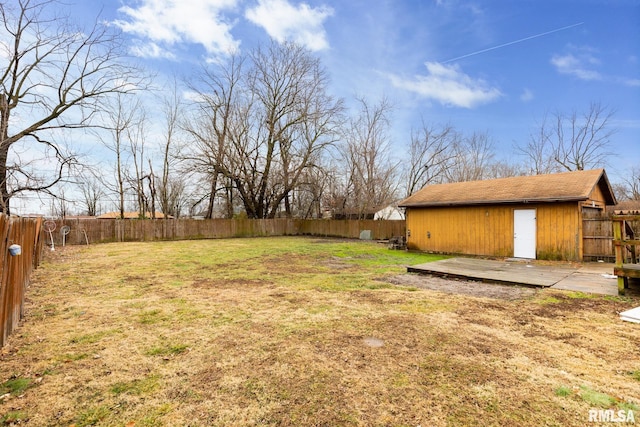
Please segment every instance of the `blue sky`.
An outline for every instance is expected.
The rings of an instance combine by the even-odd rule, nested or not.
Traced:
[[[399,147],[406,143],[412,127],[418,127],[422,119],[428,124],[450,124],[464,132],[485,131],[491,135],[499,157],[513,159],[513,144],[526,142],[546,113],[585,111],[593,101],[617,110],[611,125],[618,130],[615,139],[621,157],[612,160],[607,173],[615,179],[615,164],[625,171],[640,163],[640,0],[507,0],[501,1],[423,0],[193,0],[67,0],[72,16],[80,20],[94,19],[96,15],[125,31],[131,54],[138,56],[145,66],[157,73],[187,75],[203,61],[223,58],[230,48],[248,49],[271,38],[278,40],[292,39],[305,45],[319,56],[329,73],[335,95],[349,99],[358,94],[376,102],[383,94],[395,104],[392,135]]]

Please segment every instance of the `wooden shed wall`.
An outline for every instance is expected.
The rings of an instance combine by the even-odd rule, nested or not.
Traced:
[[[453,207],[407,208],[406,221],[409,249],[433,252],[503,257],[513,256],[514,209],[536,209],[536,245],[537,259],[548,259],[579,260],[582,256],[581,217],[579,203],[547,203],[545,204],[498,205]]]
[[[583,204],[589,206],[594,202],[594,207],[601,208],[599,209],[604,209],[606,203],[604,194],[600,186],[598,184],[591,193],[589,199]]]

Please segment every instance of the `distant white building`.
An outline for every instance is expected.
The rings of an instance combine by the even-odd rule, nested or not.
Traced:
[[[404,209],[398,207],[394,204],[395,205],[390,205],[374,213],[374,220],[405,220],[405,216]]]

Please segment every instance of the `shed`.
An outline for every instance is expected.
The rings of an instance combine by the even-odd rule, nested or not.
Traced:
[[[562,260],[583,260],[585,235],[583,224],[585,219],[604,215],[605,207],[617,203],[604,169],[543,175],[521,176],[488,180],[429,185],[397,204],[406,209],[407,245],[409,249],[440,253],[462,254],[483,256]]]
[[[391,204],[375,212],[374,217],[375,220],[404,220],[404,213],[403,209],[398,208],[397,204]]]

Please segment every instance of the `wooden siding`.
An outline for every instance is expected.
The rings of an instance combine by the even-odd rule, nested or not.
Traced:
[[[456,207],[421,208],[408,208],[406,218],[408,248],[431,252],[503,257],[513,256],[513,218],[515,209],[536,209],[536,245],[537,259],[579,260],[582,256],[581,218],[578,203],[549,203],[545,204],[500,205]]]
[[[589,196],[589,199],[583,203],[584,206],[588,206],[597,208],[604,209],[606,202],[606,198],[601,188],[598,184],[593,190]]]

